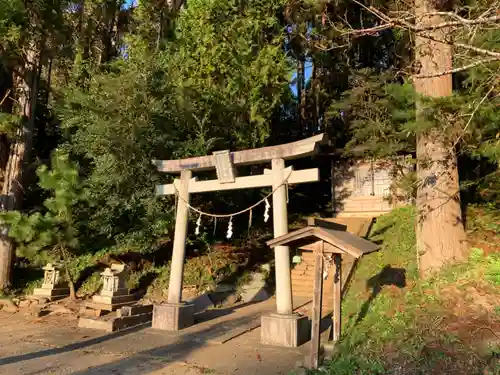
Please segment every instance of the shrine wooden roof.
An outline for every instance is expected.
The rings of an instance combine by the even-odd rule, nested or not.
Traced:
[[[328,252],[346,254],[359,258],[364,255],[380,249],[379,245],[341,229],[332,229],[319,226],[310,225],[305,227],[273,239],[267,242],[267,245],[273,248],[277,246],[289,246],[298,248],[302,248],[306,250],[312,250],[314,245],[319,241],[324,241],[327,246],[324,247],[324,252]]]

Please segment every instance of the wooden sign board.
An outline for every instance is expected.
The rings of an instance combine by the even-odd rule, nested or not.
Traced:
[[[213,153],[216,169],[218,181],[223,184],[226,183],[233,183],[235,180],[235,173],[233,165],[231,160],[231,156],[229,150],[222,151],[218,151]]]

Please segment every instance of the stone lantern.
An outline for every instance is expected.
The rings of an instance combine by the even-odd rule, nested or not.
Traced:
[[[44,278],[43,283],[41,288],[37,288],[34,290],[33,297],[36,299],[40,298],[44,298],[48,299],[52,301],[64,298],[69,296],[69,290],[67,282],[62,280],[60,275],[61,265],[49,263],[43,268],[44,272]]]
[[[93,304],[98,304],[102,309],[111,311],[117,308],[135,303],[135,297],[129,293],[129,291],[126,287],[126,281],[128,274],[125,264],[112,264],[111,267],[107,268],[101,274],[102,288],[99,294],[92,297]]]

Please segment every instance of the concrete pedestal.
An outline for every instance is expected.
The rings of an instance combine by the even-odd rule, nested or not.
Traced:
[[[157,329],[171,331],[177,331],[188,327],[194,324],[194,320],[195,306],[191,304],[178,304],[166,303],[168,304],[155,305],[153,309],[153,315],[152,328]]]
[[[113,291],[105,290],[101,291],[101,293],[92,297],[92,302],[86,303],[86,306],[92,309],[96,310],[113,311],[122,307],[130,305],[134,305],[136,303],[136,299],[134,295],[129,294],[129,290],[125,288],[120,288]]]
[[[52,287],[48,287],[44,286],[41,288],[37,288],[35,289],[33,294],[33,298],[40,297],[42,297],[48,299],[49,301],[53,301],[68,297],[69,295],[69,288],[64,286]]]
[[[272,314],[267,316],[262,316],[261,321],[261,343],[263,344],[287,347],[297,347],[308,341],[310,335],[309,322],[307,317],[294,314],[288,315]]]
[[[92,298],[93,303],[110,305],[117,305],[127,303],[134,304],[135,302],[135,296],[133,295],[125,295],[111,296],[101,295],[97,295]]]

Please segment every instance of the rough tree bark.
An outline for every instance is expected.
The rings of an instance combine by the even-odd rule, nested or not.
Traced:
[[[312,120],[313,126],[313,133],[320,130],[319,124],[320,118],[320,100],[321,80],[320,75],[321,77],[320,69],[318,66],[317,62],[313,61],[312,77],[311,84],[311,88],[313,107],[313,122]]]
[[[305,58],[303,57],[299,61],[300,73],[299,75],[301,83],[301,89],[299,97],[299,115],[300,119],[302,136],[307,136],[308,132],[307,124],[306,107],[307,91],[305,75]]]
[[[66,280],[68,284],[70,293],[70,298],[71,300],[75,300],[77,299],[76,295],[76,291],[75,284],[71,275],[69,268],[69,260],[67,255],[67,251],[63,245],[58,245],[60,253],[61,258],[63,261],[63,265],[65,273]]]
[[[115,42],[117,34],[117,30],[116,28],[118,20],[119,10],[119,6],[118,1],[114,0],[108,2],[103,10],[103,18],[101,22],[101,39],[100,44],[99,66],[110,62],[112,58],[116,55]]]
[[[462,260],[466,254],[467,245],[460,204],[459,182],[456,155],[452,141],[443,131],[437,128],[420,135],[417,140],[417,169],[419,184],[417,195],[418,220],[416,231],[420,272],[422,276],[427,276],[447,264]],[[443,97],[452,95],[452,74],[443,74],[436,77],[431,76],[452,69],[452,46],[433,41],[433,39],[446,39],[449,35],[449,29],[436,29],[417,35],[415,41],[415,60],[420,69],[414,80],[415,89],[419,95],[431,97]],[[444,21],[440,15],[425,16],[431,12],[438,12],[432,0],[415,0],[415,13],[420,26],[437,24]],[[417,117],[423,117],[424,103],[417,102]]]
[[[12,96],[13,87],[12,76],[10,72],[4,67],[0,66],[0,112],[8,113],[12,113],[13,103]],[[6,168],[8,160],[10,147],[9,146],[9,140],[6,133],[0,133],[0,185],[3,184],[5,173]]]
[[[0,205],[3,211],[19,209],[22,201],[23,194],[22,181],[25,164],[30,158],[35,117],[36,98],[38,90],[38,84],[40,72],[40,59],[38,58],[36,48],[31,48],[27,54],[24,67],[14,74],[15,97],[17,102],[18,112],[22,119],[22,127],[19,128],[11,142],[9,156],[6,168]],[[2,226],[0,229],[0,290],[4,290],[9,287],[11,279],[11,273],[14,256],[14,243],[8,236],[8,227]]]

